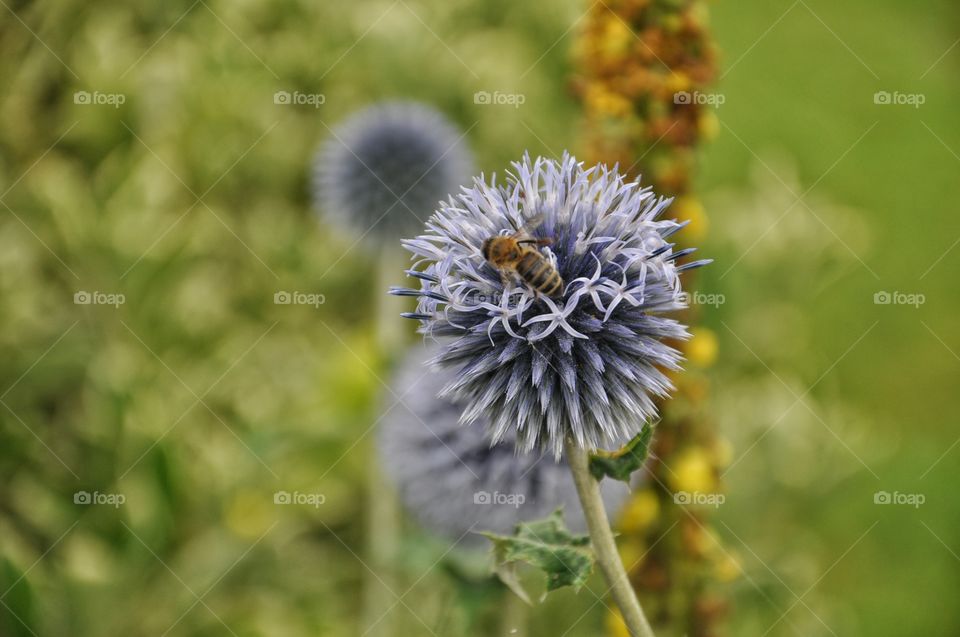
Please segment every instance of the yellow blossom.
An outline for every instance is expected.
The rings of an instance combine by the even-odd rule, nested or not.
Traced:
[[[692,339],[688,342],[685,350],[687,358],[691,364],[703,368],[711,366],[716,361],[718,350],[718,340],[714,331],[705,327],[696,327],[691,329]]]
[[[694,196],[687,195],[678,197],[671,208],[679,221],[689,221],[688,225],[685,229],[685,239],[692,243],[700,243],[704,238],[708,229],[708,220],[702,203]]]
[[[594,83],[588,86],[586,93],[586,101],[588,110],[609,116],[620,117],[630,114],[632,108],[632,104],[628,99],[609,90],[599,83]]]
[[[712,493],[717,486],[714,466],[710,453],[700,447],[690,447],[680,453],[672,465],[672,471],[668,473],[674,490],[678,492],[699,493]]]
[[[716,138],[719,132],[720,125],[719,120],[715,112],[709,109],[703,109],[698,118],[698,129],[704,141],[711,141]]]
[[[603,57],[609,60],[618,58],[627,53],[633,34],[629,28],[622,20],[611,12],[603,27],[600,45],[600,52]]]
[[[634,494],[625,507],[620,517],[620,529],[625,533],[637,533],[642,531],[658,518],[660,506],[656,496],[650,489],[645,489]]]
[[[730,582],[738,578],[743,571],[738,561],[732,555],[726,555],[715,565],[714,572],[718,580],[722,582]]]
[[[670,94],[674,94],[683,91],[689,91],[692,86],[691,78],[685,73],[681,71],[675,71],[666,76],[664,85],[667,93]]]

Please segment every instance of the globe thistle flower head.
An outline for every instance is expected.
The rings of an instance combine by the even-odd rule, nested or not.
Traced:
[[[386,475],[394,483],[405,506],[425,528],[440,536],[461,542],[467,546],[485,542],[477,533],[485,530],[508,535],[518,523],[544,517],[562,506],[568,526],[579,533],[586,529],[570,471],[565,462],[538,454],[517,455],[511,444],[490,445],[489,430],[481,426],[465,426],[459,423],[462,407],[436,395],[454,375],[454,370],[429,370],[424,362],[438,351],[436,347],[414,351],[403,360],[392,383],[391,392],[402,402],[388,411],[378,431],[378,450]],[[602,483],[602,494],[611,518],[631,494],[626,484],[608,480]]]
[[[316,207],[338,225],[353,233],[384,241],[415,231],[435,208],[438,202],[468,180],[472,170],[472,159],[463,134],[443,114],[428,106],[413,102],[385,102],[367,108],[355,114],[333,131],[316,156],[313,177],[313,195]]]
[[[414,255],[414,267],[406,273],[420,281],[419,288],[393,288],[393,294],[419,297],[417,311],[404,316],[421,321],[421,332],[436,337],[452,337],[432,362],[458,370],[442,393],[464,406],[462,422],[488,421],[494,442],[515,438],[519,451],[546,450],[559,457],[567,435],[581,448],[613,448],[624,444],[657,415],[654,400],[673,390],[665,371],[678,369],[681,355],[669,342],[689,338],[684,325],[662,314],[686,307],[679,274],[709,261],[677,263],[694,249],[678,250],[667,239],[684,225],[660,216],[671,202],[602,165],[586,168],[566,153],[560,160],[525,157],[514,165],[503,185],[481,178],[444,203],[427,222],[425,233],[402,244]],[[564,287],[553,299],[536,292],[514,276],[505,277],[485,260],[480,248],[488,237],[519,232],[532,222],[536,225],[527,231],[534,239],[550,239],[550,246],[537,248],[563,278]]]

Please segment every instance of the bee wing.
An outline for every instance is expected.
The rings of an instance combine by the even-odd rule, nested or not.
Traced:
[[[545,213],[540,213],[526,220],[524,224],[512,235],[513,238],[517,238],[523,236],[532,236],[532,231],[542,224],[545,218]]]

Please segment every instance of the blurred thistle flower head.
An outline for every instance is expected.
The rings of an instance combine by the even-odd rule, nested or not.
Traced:
[[[526,156],[514,165],[503,185],[477,178],[472,187],[449,199],[427,222],[425,233],[402,244],[414,254],[415,266],[406,272],[420,281],[419,289],[394,288],[391,293],[419,297],[417,312],[404,314],[421,322],[420,332],[436,337],[452,337],[432,362],[458,370],[442,394],[465,406],[461,422],[485,421],[495,442],[515,439],[520,451],[547,450],[559,458],[566,435],[579,446],[590,449],[619,447],[642,430],[644,423],[657,415],[654,398],[666,396],[673,388],[664,371],[678,369],[681,355],[669,342],[689,338],[684,324],[660,314],[685,308],[679,273],[710,261],[677,262],[694,249],[675,251],[667,239],[684,224],[659,218],[670,202],[602,165],[586,168],[566,153],[559,161]],[[535,239],[551,239],[549,247],[538,248],[557,270],[565,285],[553,298],[536,293],[515,278],[506,279],[485,260],[480,248],[488,237],[515,233],[534,219],[539,224],[529,232]]]
[[[439,202],[468,181],[472,172],[473,161],[464,134],[441,113],[431,107],[414,102],[385,102],[365,108],[353,115],[333,131],[316,155],[313,179],[313,195],[316,207],[336,224],[357,235],[364,235],[375,241],[394,241],[397,237],[415,232],[436,208]]]
[[[482,427],[467,427],[459,423],[462,407],[437,395],[444,385],[453,379],[453,370],[431,370],[425,366],[426,359],[438,353],[438,347],[413,350],[399,366],[387,399],[403,401],[388,412],[379,429],[378,447],[385,472],[397,489],[404,505],[425,528],[438,535],[469,545],[484,541],[477,533],[485,530],[508,535],[518,523],[544,517],[562,505],[568,527],[582,533],[586,528],[570,471],[565,462],[556,462],[552,457],[536,454],[517,456],[512,444],[490,445],[489,431]],[[629,488],[624,483],[607,480],[600,485],[607,510],[611,518],[630,495]]]

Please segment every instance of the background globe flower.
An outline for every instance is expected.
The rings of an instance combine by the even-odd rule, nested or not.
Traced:
[[[416,102],[385,102],[365,108],[353,115],[333,131],[316,155],[313,179],[313,194],[316,207],[335,223],[354,233],[389,241],[416,231],[441,200],[467,182],[472,172],[472,157],[463,133],[436,109]]]
[[[489,434],[484,427],[464,426],[458,422],[463,407],[436,395],[453,376],[452,370],[429,370],[423,363],[438,352],[438,347],[414,350],[400,363],[390,390],[403,402],[391,410],[379,429],[378,448],[387,476],[395,485],[405,506],[425,528],[445,537],[472,544],[484,541],[480,535],[466,534],[470,530],[510,534],[516,524],[544,517],[560,506],[564,507],[565,519],[571,529],[581,533],[585,526],[570,471],[565,462],[537,454],[517,456],[512,445],[502,443],[491,447]],[[628,485],[610,480],[604,482],[602,492],[605,504],[612,517],[629,496]]]
[[[670,202],[602,165],[586,169],[566,153],[560,161],[541,158],[517,161],[503,186],[477,178],[472,187],[451,198],[427,221],[425,233],[402,244],[413,253],[415,265],[407,274],[420,280],[420,289],[394,288],[391,293],[419,297],[417,312],[404,315],[421,321],[421,332],[438,337],[452,337],[433,362],[458,370],[442,393],[464,405],[463,423],[485,419],[495,442],[515,437],[519,450],[546,449],[558,457],[568,434],[582,448],[617,447],[629,440],[657,413],[653,398],[665,396],[673,388],[664,371],[678,369],[681,355],[668,341],[689,338],[684,325],[660,314],[684,308],[679,272],[708,262],[677,263],[694,249],[677,250],[666,240],[684,224],[659,217]],[[566,282],[563,292],[554,299],[535,294],[523,283],[505,280],[483,258],[480,247],[488,236],[512,233],[542,215],[542,222],[531,231],[534,237],[552,239],[552,246],[541,249]]]

